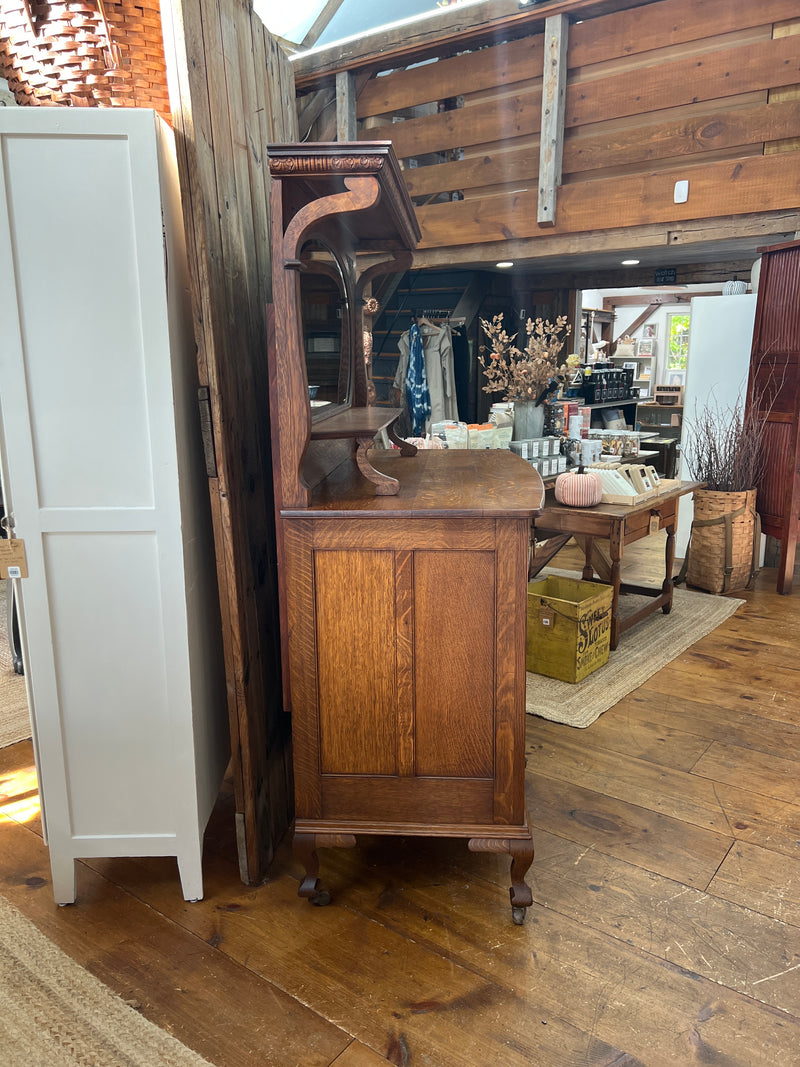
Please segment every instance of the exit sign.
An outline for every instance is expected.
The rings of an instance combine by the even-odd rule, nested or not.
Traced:
[[[663,284],[675,284],[677,279],[677,273],[675,268],[663,268],[654,270],[654,284],[658,285]]]

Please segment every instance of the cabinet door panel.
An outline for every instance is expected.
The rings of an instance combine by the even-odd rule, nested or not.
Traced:
[[[492,778],[494,767],[495,560],[492,552],[417,551],[414,560],[415,620],[416,775]]]
[[[315,553],[320,751],[320,771],[329,774],[397,774],[397,741],[394,554],[388,551],[319,551]]]

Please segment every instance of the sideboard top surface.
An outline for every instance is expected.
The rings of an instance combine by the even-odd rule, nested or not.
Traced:
[[[540,475],[523,459],[503,450],[466,450],[420,450],[414,457],[402,457],[399,452],[372,450],[369,458],[378,471],[398,479],[401,488],[396,496],[376,496],[372,485],[351,465],[343,464],[326,477],[314,490],[309,508],[281,509],[284,518],[394,517],[419,518],[449,517],[491,518],[514,517],[529,519],[539,513],[544,501],[544,487]]]

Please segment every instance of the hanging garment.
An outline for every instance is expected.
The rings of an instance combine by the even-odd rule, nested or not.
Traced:
[[[424,352],[431,406],[430,422],[449,421],[458,421],[458,411],[455,382],[452,337],[451,329],[448,323],[444,323],[440,327],[422,326]]]
[[[425,432],[427,423],[431,414],[430,396],[427,379],[423,343],[420,327],[414,322],[409,331],[409,351],[405,379],[405,391],[409,414],[411,419],[412,435],[418,436]]]
[[[422,338],[425,372],[429,396],[430,411],[426,427],[429,431],[431,423],[442,421],[458,421],[458,408],[456,391],[451,327],[446,323],[440,327],[422,322],[422,326],[414,326],[420,333]],[[403,393],[410,361],[410,331],[406,331],[399,340],[400,357],[394,381],[394,388]]]

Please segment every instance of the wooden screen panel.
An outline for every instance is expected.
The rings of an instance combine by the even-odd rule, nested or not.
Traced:
[[[321,774],[397,774],[397,741],[394,556],[390,551],[316,551],[315,557],[320,754]]]
[[[768,285],[769,297],[768,306],[759,318],[758,354],[759,364],[765,360],[778,360],[781,356],[796,364],[800,358],[800,246],[772,253],[769,259],[763,263],[761,284]],[[793,380],[788,389],[794,397],[796,384]]]
[[[266,304],[272,294],[267,200],[270,181],[266,149],[269,140],[296,140],[293,75],[287,56],[248,6],[232,0],[175,0],[161,9],[192,289],[192,306],[198,353],[199,384],[208,388],[215,472],[209,474],[227,681],[240,869],[244,882],[259,883],[293,815],[289,721],[282,707],[277,585],[268,412]]]
[[[763,260],[759,291],[761,302],[758,308],[751,365],[751,390],[765,421],[763,441],[764,471],[759,481],[757,504],[765,532],[785,539],[787,524],[796,521],[794,495],[797,461],[797,419],[800,398],[800,248],[796,245],[768,253]]]
[[[758,486],[757,509],[762,518],[765,532],[780,536],[780,529],[788,492],[790,488],[794,474],[792,470],[793,449],[792,445],[793,429],[788,423],[770,420],[764,428],[762,443],[765,461],[765,475]]]
[[[494,772],[495,554],[487,552],[416,552],[414,561],[415,623],[415,682],[415,767],[417,775],[491,778]]]

